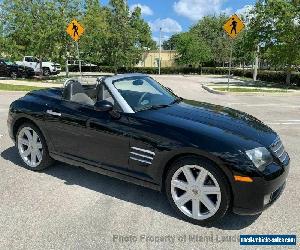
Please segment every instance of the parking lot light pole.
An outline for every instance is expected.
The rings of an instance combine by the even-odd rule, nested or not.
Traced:
[[[159,41],[159,66],[158,64],[159,70],[159,76],[161,73],[161,34],[162,28],[160,28]]]

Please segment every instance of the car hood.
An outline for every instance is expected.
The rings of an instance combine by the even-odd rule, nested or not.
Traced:
[[[173,125],[179,124],[183,121],[185,122],[192,121],[194,125],[195,123],[202,124],[221,129],[229,133],[237,135],[241,137],[255,141],[266,147],[270,146],[274,141],[278,135],[273,130],[254,117],[250,115],[240,111],[225,107],[206,103],[186,100],[166,108],[161,108],[154,111],[154,118],[157,122],[161,115]]]

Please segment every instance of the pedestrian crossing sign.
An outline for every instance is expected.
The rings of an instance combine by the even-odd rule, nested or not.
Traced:
[[[77,42],[82,34],[84,33],[84,28],[75,18],[68,26],[66,30],[66,32],[70,35],[73,40]]]
[[[224,25],[223,27],[226,32],[232,39],[236,38],[236,37],[245,27],[245,26],[244,22],[240,19],[238,15],[234,14],[234,15],[230,17]]]

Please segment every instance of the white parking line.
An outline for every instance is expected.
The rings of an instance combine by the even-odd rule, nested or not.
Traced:
[[[278,120],[278,122],[297,122],[295,123],[300,122],[300,120]]]
[[[266,124],[273,125],[300,125],[300,121],[299,123],[287,122],[271,122]]]
[[[256,104],[240,103],[227,103],[228,106],[236,106],[234,105],[249,107],[277,107],[279,106],[281,108],[300,108],[300,105],[282,105],[279,103],[260,104]]]

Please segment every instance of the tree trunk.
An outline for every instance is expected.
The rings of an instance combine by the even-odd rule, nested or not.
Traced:
[[[39,60],[40,70],[40,78],[44,77],[43,76],[43,72],[42,63],[42,59],[40,56]]]
[[[290,67],[289,68],[287,72],[286,83],[288,85],[292,84],[291,83],[291,77],[292,71]]]

